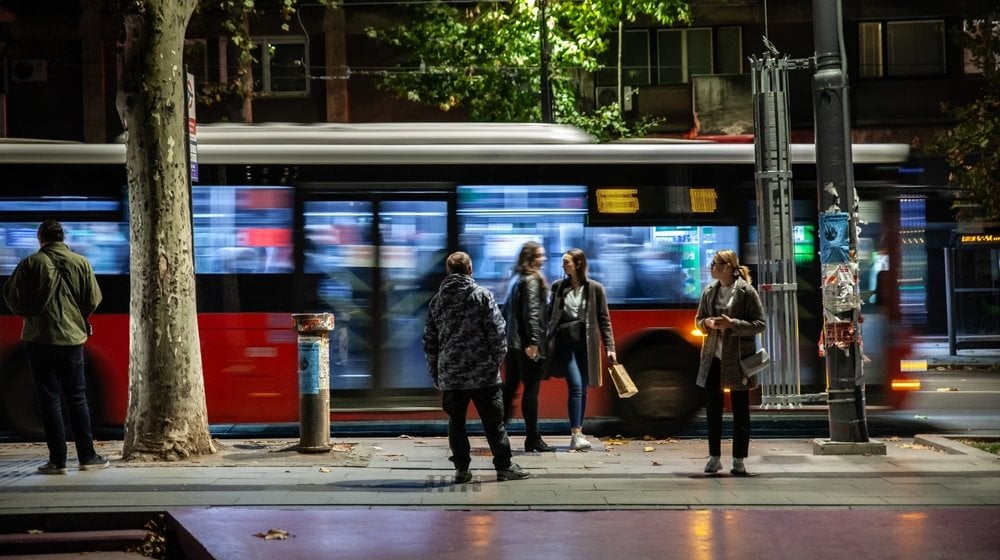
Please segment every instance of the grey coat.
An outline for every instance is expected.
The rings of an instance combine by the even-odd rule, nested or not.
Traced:
[[[705,387],[709,368],[716,353],[717,344],[722,344],[721,375],[721,386],[737,390],[752,389],[758,387],[757,376],[748,379],[743,373],[739,360],[756,352],[756,335],[764,331],[765,325],[763,309],[759,295],[751,285],[741,278],[737,278],[734,284],[735,294],[729,316],[733,323],[732,328],[722,331],[707,328],[704,323],[707,318],[720,315],[715,311],[715,304],[720,283],[716,281],[706,287],[702,294],[697,313],[696,322],[699,329],[707,334],[703,342],[697,380],[697,385]]]
[[[602,341],[606,352],[615,352],[615,344],[612,330],[605,289],[598,281],[587,278],[585,288],[586,311],[585,316],[585,326],[588,368],[587,377],[589,386],[594,387],[603,385],[603,363],[601,349]],[[555,344],[557,324],[561,321],[563,292],[571,286],[570,281],[565,278],[553,283],[551,294],[550,317],[548,330],[549,344]],[[554,355],[550,349],[550,356]]]

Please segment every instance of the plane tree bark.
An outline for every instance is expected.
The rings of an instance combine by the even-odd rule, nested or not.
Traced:
[[[129,398],[124,434],[124,459],[175,461],[215,452],[208,425],[196,308],[190,185],[186,158],[185,85],[182,56],[186,28],[197,0],[119,0],[118,7],[123,15],[125,31],[124,58],[116,107],[127,131],[126,151],[131,251]]]

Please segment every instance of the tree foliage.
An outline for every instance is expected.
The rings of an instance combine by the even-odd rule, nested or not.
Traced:
[[[409,100],[426,103],[447,111],[461,107],[475,121],[533,122],[541,119],[541,68],[539,3],[534,0],[511,0],[507,2],[482,2],[470,5],[449,3],[435,0],[412,8],[413,15],[390,29],[367,29],[368,36],[397,48],[402,55],[402,63],[383,77],[382,86]],[[548,0],[546,18],[550,80],[553,93],[553,114],[557,122],[577,125],[604,139],[642,134],[653,124],[649,119],[631,123],[624,121],[617,106],[593,109],[583,106],[580,85],[581,78],[599,68],[597,56],[609,48],[607,36],[623,22],[645,15],[663,24],[686,22],[690,19],[688,4],[680,0]]]
[[[992,16],[977,21],[965,29],[955,34],[956,41],[970,51],[978,67],[982,69],[985,80],[981,96],[967,105],[956,107],[945,105],[944,110],[956,120],[957,125],[931,141],[929,151],[944,154],[951,169],[950,182],[962,188],[959,204],[959,217],[964,220],[977,219],[1000,222],[1000,12]]]

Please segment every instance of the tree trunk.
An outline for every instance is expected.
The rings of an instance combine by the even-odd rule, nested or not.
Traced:
[[[349,103],[347,81],[349,68],[346,61],[346,18],[343,3],[329,4],[325,7],[324,17],[324,25],[326,64],[326,75],[332,78],[326,82],[326,117],[328,122],[349,122]]]
[[[131,252],[129,399],[124,435],[124,458],[173,461],[216,452],[208,428],[195,295],[191,204],[185,138],[185,100],[182,49],[186,27],[197,0],[131,0],[125,8],[126,45],[117,106],[127,132],[127,160]]]

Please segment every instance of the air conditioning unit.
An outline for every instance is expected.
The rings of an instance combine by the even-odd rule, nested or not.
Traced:
[[[618,101],[618,88],[615,86],[604,86],[596,88],[595,94],[597,107],[603,107],[609,105]],[[631,111],[633,108],[632,97],[633,99],[633,88],[630,86],[624,86],[624,93],[625,99],[622,107],[623,111]]]
[[[13,82],[47,82],[47,61],[40,59],[20,59],[18,60],[13,60],[10,69],[10,75]]]

